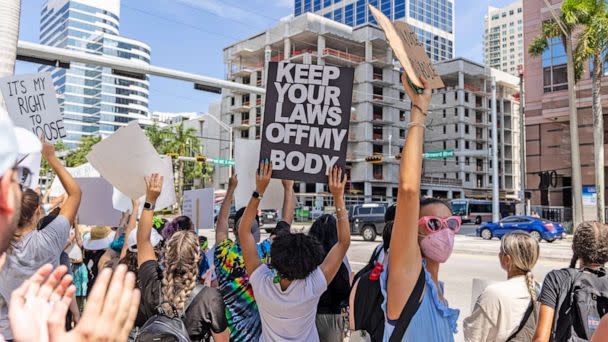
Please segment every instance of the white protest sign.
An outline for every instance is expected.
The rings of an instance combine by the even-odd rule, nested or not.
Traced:
[[[0,79],[0,91],[5,101],[9,115],[16,126],[22,127],[32,131],[37,136],[44,136],[48,142],[54,143],[60,139],[65,138],[67,134],[59,107],[54,86],[52,76],[48,71],[43,73],[20,75]]]
[[[132,121],[128,126],[121,128],[112,135],[93,146],[92,150],[87,156],[87,160],[99,171],[100,175],[110,182],[118,190],[130,198],[139,198],[145,194],[146,189],[144,178],[152,173],[159,173],[164,175],[166,168],[166,164],[160,157],[136,121]]]
[[[235,191],[235,205],[237,210],[247,205],[255,188],[255,177],[259,164],[260,140],[236,139],[235,144],[235,169],[238,179],[238,185]],[[272,179],[262,198],[259,209],[282,209],[283,189],[281,181],[277,179]]]
[[[117,226],[120,222],[122,213],[118,210],[114,209],[112,205],[112,195],[113,189],[110,183],[100,177],[95,178],[74,178],[81,188],[82,194],[81,203],[78,212],[78,216],[79,224],[90,225],[98,225]]]
[[[122,193],[117,189],[113,186],[112,200],[112,204],[114,208],[115,209],[122,212],[130,212],[133,210],[132,205],[132,200]]]
[[[189,217],[192,221],[196,229],[213,229],[214,225],[213,215],[214,193],[214,188],[206,188],[202,189],[184,191],[182,202],[182,215]]]
[[[99,172],[89,163],[86,163],[76,167],[67,167],[66,169],[70,175],[75,178],[92,178],[100,176]],[[48,191],[50,191],[50,197],[57,197],[66,192],[62,185],[58,177],[55,177]]]

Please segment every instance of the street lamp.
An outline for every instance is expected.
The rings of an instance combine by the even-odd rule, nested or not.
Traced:
[[[203,113],[200,117],[206,117],[210,118],[214,121],[222,128],[228,131],[229,135],[229,157],[226,159],[232,159],[233,153],[233,128],[229,125],[223,122],[216,117],[208,113]],[[232,168],[229,168],[229,177],[233,176],[232,175]]]

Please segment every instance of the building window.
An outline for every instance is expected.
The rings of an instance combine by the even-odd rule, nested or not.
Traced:
[[[469,150],[470,146],[469,141],[465,141],[465,150]]]
[[[352,4],[348,4],[345,8],[344,17],[345,15],[345,24],[351,26],[353,26],[354,22],[354,5]]]
[[[446,109],[443,109],[443,118],[446,118]]]
[[[255,129],[256,136],[255,137],[256,139],[260,139],[261,137],[261,128],[260,126],[256,126]]]
[[[470,165],[470,159],[469,157],[465,157],[465,164],[466,166]]]
[[[464,110],[464,115],[465,117],[469,117],[469,110],[470,109],[466,108]]]
[[[560,37],[549,38],[549,47],[542,52],[543,82],[545,93],[555,91],[563,90],[567,89],[567,69],[566,67],[567,59],[564,46]]]
[[[304,0],[304,7],[303,12],[310,12],[312,8],[311,5],[311,0]]]
[[[469,173],[465,173],[465,182],[469,182],[470,180],[470,175]]]
[[[395,0],[394,3],[395,8],[394,9],[394,19],[396,20],[405,17],[406,10],[405,7],[405,0]]]
[[[373,145],[373,153],[375,153],[382,154],[383,152],[383,146],[381,145]]]
[[[458,133],[459,129],[459,125],[457,122],[454,126],[454,129],[455,133]]]
[[[334,20],[338,22],[342,23],[342,8],[339,8],[334,11]]]
[[[382,140],[383,138],[383,131],[382,126],[373,126],[373,140]]]
[[[446,104],[446,93],[443,93],[442,96],[442,104]]]
[[[467,102],[469,101],[469,94],[468,92],[464,92],[464,101]]]
[[[442,142],[443,148],[443,150],[446,150],[447,146],[447,145],[446,141],[444,141]]]
[[[323,1],[324,3],[323,7],[326,8],[331,7],[332,3],[332,0],[325,0]]]
[[[399,116],[399,120],[401,121],[405,121],[406,119],[406,112],[404,111],[400,111]]]
[[[302,0],[295,0],[294,13],[295,16],[300,16],[298,15],[302,14]]]
[[[447,132],[447,126],[443,126],[443,134],[446,134]]]
[[[406,135],[406,133],[405,129],[399,129],[399,136],[401,139],[405,139]]]
[[[356,5],[356,26],[361,25],[365,23],[366,9],[366,1],[364,0],[357,0]]]
[[[230,114],[230,118],[229,122],[230,124],[234,124],[234,114]]]
[[[241,132],[241,138],[249,138],[249,130],[244,130],[242,131]]]
[[[314,11],[316,12],[320,10],[321,8],[321,1],[323,0],[314,0]]]
[[[465,134],[469,134],[469,125],[465,125]]]
[[[459,147],[459,141],[457,140],[455,140],[455,149],[458,149]]]

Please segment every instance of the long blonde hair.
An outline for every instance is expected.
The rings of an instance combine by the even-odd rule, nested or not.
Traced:
[[[198,238],[194,232],[190,231],[177,231],[166,244],[164,255],[164,267],[162,284],[163,302],[161,306],[165,314],[169,315],[175,311],[180,315],[190,294],[196,285],[198,280],[198,263],[200,259],[198,244]]]
[[[535,283],[532,271],[539,258],[539,245],[538,240],[530,236],[527,232],[519,231],[515,231],[504,236],[501,240],[500,254],[503,256],[510,256],[513,267],[525,274],[525,279],[528,291],[533,301],[537,301],[537,295]]]

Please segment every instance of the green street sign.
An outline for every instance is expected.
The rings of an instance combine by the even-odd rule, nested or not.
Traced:
[[[439,151],[431,151],[423,153],[424,160],[425,159],[437,159],[453,157],[454,155],[454,150],[441,150]]]
[[[207,159],[207,161],[211,163],[216,165],[229,166],[235,165],[235,161],[234,160],[216,159]]]

